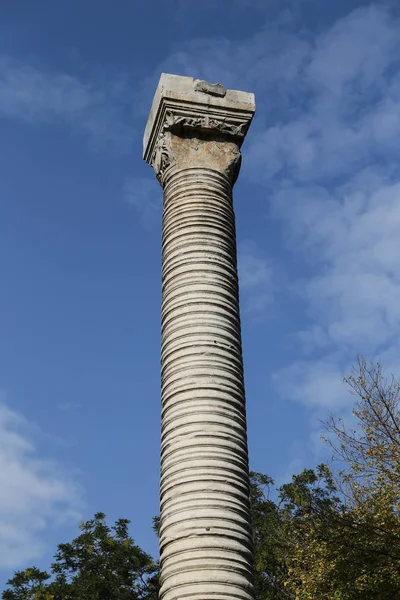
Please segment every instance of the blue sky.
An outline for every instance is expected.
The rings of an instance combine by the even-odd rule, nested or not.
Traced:
[[[36,564],[47,567],[58,542],[73,538],[77,522],[103,510],[111,519],[130,517],[135,540],[150,553],[158,553],[150,519],[158,513],[159,429],[160,414],[159,377],[161,188],[141,156],[142,137],[153,94],[162,71],[195,77],[256,93],[257,113],[244,145],[242,171],[235,189],[251,468],[272,475],[280,483],[305,466],[313,466],[329,455],[319,440],[319,419],[329,412],[348,415],[352,400],[341,381],[358,353],[381,360],[387,371],[400,371],[400,203],[399,139],[400,133],[400,13],[395,2],[296,0],[167,0],[96,0],[17,0],[0,2],[0,261],[3,284],[0,305],[0,580],[4,581],[14,568]]]

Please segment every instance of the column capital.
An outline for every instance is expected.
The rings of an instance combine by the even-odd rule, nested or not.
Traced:
[[[164,175],[168,167],[184,168],[188,166],[194,166],[214,168],[221,171],[232,171],[229,175],[234,179],[232,164],[238,165],[240,157],[239,149],[245,137],[255,111],[254,94],[235,90],[227,90],[220,84],[213,84],[192,78],[162,73],[160,78],[146,127],[143,142],[143,159],[153,167],[159,181],[163,183]],[[215,142],[211,152],[208,146],[207,142]],[[191,141],[182,145],[182,139]],[[225,142],[223,149],[220,142]]]

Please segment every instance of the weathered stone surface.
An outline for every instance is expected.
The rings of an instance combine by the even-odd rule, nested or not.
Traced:
[[[235,145],[235,149],[239,150],[255,111],[254,95],[250,93],[225,89],[219,84],[210,84],[192,78],[166,74],[162,74],[154,98],[144,137],[143,157],[154,169],[161,183],[166,169],[172,165],[180,164],[179,158],[174,155],[174,137],[185,138],[188,142],[185,146],[192,155],[190,148],[190,139],[213,141],[215,149],[225,141]],[[226,150],[215,150],[214,154],[226,154]],[[215,168],[215,163],[210,162],[210,168]]]
[[[216,83],[212,84],[205,81],[198,81],[195,85],[194,89],[197,91],[216,96],[223,97],[226,95],[226,88],[220,84]]]
[[[203,600],[253,600],[251,531],[249,509],[249,486],[246,419],[236,257],[235,220],[232,203],[232,187],[240,166],[240,147],[254,112],[254,98],[252,94],[227,90],[224,96],[210,93],[194,79],[162,74],[145,134],[144,156],[153,167],[164,189],[162,257],[162,344],[161,519],[160,540],[161,562],[161,600]]]

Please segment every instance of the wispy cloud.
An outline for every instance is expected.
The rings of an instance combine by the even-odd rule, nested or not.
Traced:
[[[84,136],[94,148],[103,147],[120,152],[126,152],[130,150],[134,134],[132,125],[131,96],[122,79],[82,80],[67,73],[57,72],[22,63],[6,56],[0,56],[0,116],[22,120],[29,123],[49,123],[66,127],[72,132]]]
[[[33,441],[33,430],[29,423],[20,415],[13,411],[2,402],[0,406],[0,569],[16,568],[40,557],[45,550],[44,539],[47,528],[70,520],[77,521],[80,517],[81,493],[75,479],[61,465],[40,456]]]
[[[286,367],[275,373],[274,378],[276,386],[281,395],[289,401],[299,402],[309,407],[316,408],[322,408],[326,411],[330,411],[348,407],[351,402],[351,398],[343,383],[343,375],[337,362],[337,358],[329,356],[323,359],[308,362],[303,360],[300,360]]]
[[[272,302],[275,291],[273,277],[273,268],[268,259],[260,253],[259,249],[251,242],[240,244],[238,252],[238,263],[239,281],[243,311],[255,317],[265,316],[267,308]]]
[[[399,363],[400,306],[400,213],[398,203],[400,188],[400,172],[397,159],[397,142],[400,131],[400,99],[399,22],[384,5],[372,5],[353,12],[316,37],[298,76],[302,112],[283,112],[280,122],[263,130],[250,146],[249,153],[255,178],[263,175],[264,184],[270,189],[272,214],[283,222],[289,247],[301,250],[312,274],[294,284],[296,292],[306,308],[307,326],[298,333],[299,342],[311,357],[287,366],[276,376],[277,387],[283,396],[302,403],[315,410],[319,407],[343,411],[349,399],[340,380],[358,353],[390,359],[390,367]]]
[[[149,178],[134,176],[130,176],[125,182],[123,189],[123,195],[124,201],[131,205],[136,211],[143,226],[150,229],[160,223],[163,203],[163,197],[162,190],[155,177]]]

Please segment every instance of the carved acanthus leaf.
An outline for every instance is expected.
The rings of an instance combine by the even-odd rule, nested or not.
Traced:
[[[161,182],[163,174],[168,166],[171,164],[171,158],[169,150],[169,146],[167,142],[166,137],[164,132],[160,132],[160,133],[156,142],[154,151],[151,163],[158,179]]]
[[[241,123],[237,124],[228,122],[224,119],[211,118],[207,116],[201,117],[192,117],[177,115],[175,115],[171,112],[167,112],[164,127],[164,131],[179,132],[180,130],[191,129],[198,129],[199,131],[211,133],[212,132],[219,133],[238,138],[244,138],[246,129],[247,123]]]

